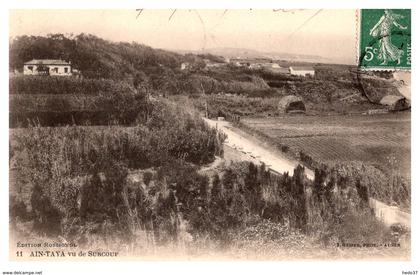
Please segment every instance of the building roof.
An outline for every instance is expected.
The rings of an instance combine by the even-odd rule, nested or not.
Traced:
[[[34,59],[30,61],[24,63],[24,65],[37,65],[41,64],[44,65],[71,65],[70,63],[63,60],[57,59]]]
[[[292,69],[295,71],[314,71],[314,68],[309,66],[293,66],[289,68]]]

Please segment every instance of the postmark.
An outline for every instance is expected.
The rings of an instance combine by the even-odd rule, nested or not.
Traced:
[[[363,70],[411,70],[411,10],[407,9],[362,9],[360,16],[359,51],[358,61],[359,68]]]

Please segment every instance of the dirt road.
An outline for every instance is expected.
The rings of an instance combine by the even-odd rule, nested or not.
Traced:
[[[273,170],[278,173],[290,172],[288,174],[293,174],[294,169],[300,162],[290,160],[283,156],[277,153],[272,152],[264,148],[256,142],[250,140],[231,130],[230,122],[222,121],[216,121],[203,118],[210,126],[218,129],[224,132],[227,136],[225,143],[229,146],[243,153],[248,155],[252,158],[257,160],[265,164],[269,168]],[[314,172],[307,168],[305,168],[306,176],[310,179],[314,180]]]
[[[277,152],[271,151],[265,148],[256,142],[248,139],[237,132],[232,130],[232,127],[230,123],[225,121],[217,121],[203,118],[208,125],[225,133],[227,137],[225,144],[230,147],[239,151],[255,160],[265,164],[270,169],[278,173],[288,172],[292,175],[295,167],[299,164],[299,162],[287,159],[286,157]],[[370,197],[369,205],[374,209],[376,217],[381,220],[387,225],[389,226],[396,223],[399,223],[408,228],[411,228],[411,215],[400,210],[396,207],[387,205]],[[305,168],[305,172],[307,177],[312,180],[314,179],[314,172],[306,167]]]
[[[375,215],[378,219],[383,221],[386,225],[390,226],[390,225],[398,223],[408,228],[411,228],[411,215],[398,209],[398,207],[394,206],[390,206],[379,201],[371,198],[369,200],[369,204],[375,211]]]

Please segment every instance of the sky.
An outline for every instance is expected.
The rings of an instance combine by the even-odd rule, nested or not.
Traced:
[[[10,37],[21,35],[46,35],[50,33],[78,34],[83,33],[89,33],[113,41],[138,42],[152,47],[173,50],[199,50],[224,47],[253,49],[258,51],[313,55],[318,55],[338,63],[355,64],[357,52],[356,30],[357,28],[356,11],[351,9],[331,10],[253,10],[248,9],[236,10],[175,10],[165,9],[157,10],[145,9],[141,12],[134,10],[10,10]]]

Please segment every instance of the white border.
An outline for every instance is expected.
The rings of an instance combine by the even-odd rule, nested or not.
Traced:
[[[176,274],[248,274],[311,274],[315,273],[332,274],[400,274],[404,271],[419,270],[418,237],[418,227],[415,222],[418,218],[419,170],[412,168],[412,221],[412,257],[410,262],[283,262],[233,262],[209,263],[191,262],[187,263],[175,262],[91,262],[9,262],[8,256],[8,113],[8,9],[73,8],[96,9],[103,8],[108,9],[119,8],[218,8],[222,9],[243,8],[326,8],[412,8],[412,73],[416,75],[418,64],[416,56],[416,51],[419,34],[416,26],[420,26],[419,21],[420,14],[415,5],[415,1],[407,0],[392,1],[342,0],[338,1],[324,0],[317,1],[311,0],[256,1],[244,0],[240,1],[230,0],[218,0],[208,1],[204,3],[199,1],[151,1],[147,2],[128,0],[117,1],[85,0],[75,0],[63,2],[47,0],[15,0],[13,1],[1,2],[0,21],[1,40],[0,45],[0,83],[1,87],[0,91],[0,123],[1,131],[0,142],[1,146],[0,199],[0,260],[0,272],[9,270],[32,271],[42,270],[44,274],[145,274],[149,273]],[[415,126],[418,119],[417,104],[418,78],[412,77],[412,125]],[[418,157],[418,146],[412,142],[412,163],[420,163]],[[416,127],[412,127],[412,141],[418,140],[419,133]]]

